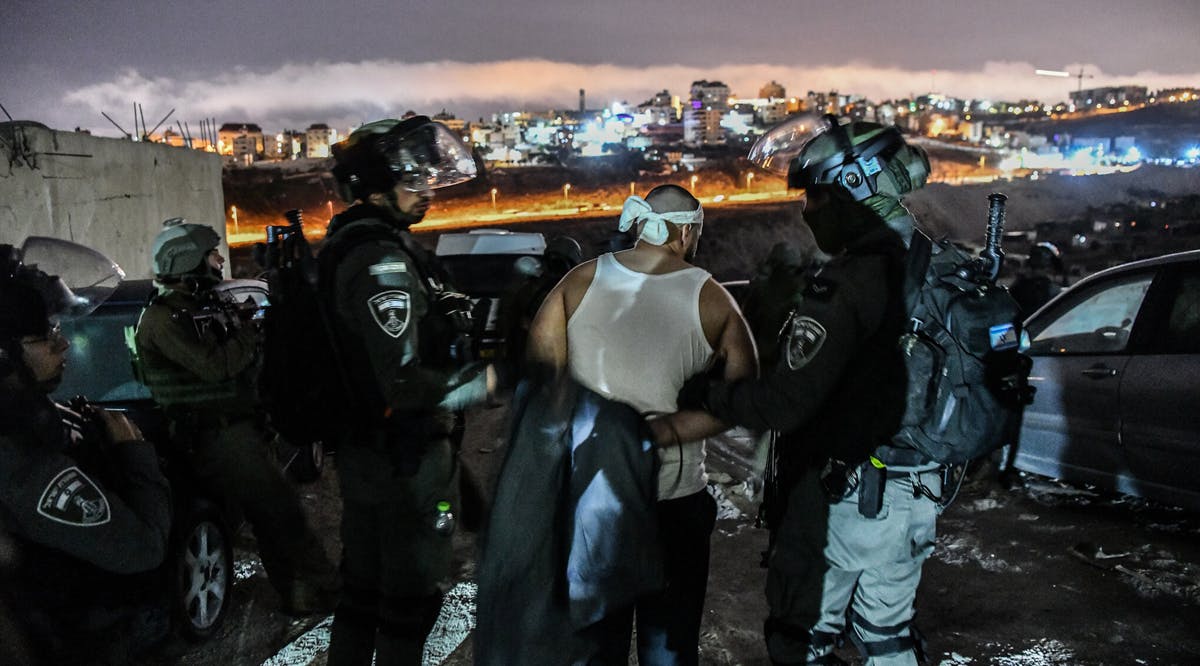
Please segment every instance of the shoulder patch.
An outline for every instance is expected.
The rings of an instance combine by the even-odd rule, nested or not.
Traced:
[[[410,296],[408,292],[399,290],[392,290],[379,293],[368,299],[368,307],[376,322],[385,333],[394,338],[399,338],[408,327],[411,314],[410,301]]]
[[[820,349],[827,335],[825,327],[814,319],[807,316],[802,316],[792,319],[787,339],[786,356],[789,368],[796,371],[808,364]]]
[[[39,499],[37,510],[39,514],[51,520],[71,526],[90,527],[102,525],[109,522],[111,518],[110,506],[102,490],[77,467],[71,466],[58,473],[49,483]]]
[[[395,261],[393,262],[385,262],[371,265],[368,270],[370,275],[375,276],[390,273],[403,273],[408,271],[407,264],[402,261]]]
[[[803,295],[819,300],[829,300],[835,292],[837,283],[832,280],[813,275],[809,280]]]

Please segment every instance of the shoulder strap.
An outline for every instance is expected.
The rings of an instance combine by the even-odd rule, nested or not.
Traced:
[[[904,310],[907,315],[911,316],[916,308],[920,291],[924,284],[931,260],[932,248],[932,242],[921,230],[915,230],[907,253],[904,280]]]

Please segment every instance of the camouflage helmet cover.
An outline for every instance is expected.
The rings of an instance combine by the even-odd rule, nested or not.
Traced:
[[[923,187],[930,172],[928,158],[923,149],[908,144],[896,128],[863,121],[856,121],[842,125],[835,116],[827,114],[818,120],[811,115],[798,116],[778,126],[759,139],[751,150],[749,158],[767,170],[787,176],[789,188],[804,189],[813,186],[831,186],[856,202],[880,195],[897,200],[910,192]]]
[[[207,254],[219,246],[221,239],[218,233],[211,227],[206,225],[189,223],[183,218],[169,218],[163,222],[163,228],[156,237],[152,247],[153,266],[156,276],[161,279],[179,278],[190,275],[199,275],[207,273],[207,268],[203,264]]]
[[[802,148],[798,157],[789,164],[789,185],[796,187],[827,185],[845,192],[856,202],[878,195],[896,199],[924,186],[930,170],[928,158],[924,150],[906,143],[898,129],[860,120],[842,126],[834,116],[826,116],[827,129],[814,135]]]

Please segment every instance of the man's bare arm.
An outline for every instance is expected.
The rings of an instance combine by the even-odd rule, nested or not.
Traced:
[[[564,293],[564,281],[555,286],[547,296],[538,310],[530,326],[526,356],[531,366],[552,371],[554,376],[562,375],[567,366],[567,320]]]
[[[714,362],[724,367],[723,380],[728,381],[755,377],[758,371],[757,354],[749,328],[733,300],[726,290],[714,281],[710,281],[701,292],[701,318],[708,331],[716,330]],[[681,442],[695,441],[727,430],[730,426],[705,412],[696,410],[685,410],[650,422],[657,443],[661,446],[669,446]]]

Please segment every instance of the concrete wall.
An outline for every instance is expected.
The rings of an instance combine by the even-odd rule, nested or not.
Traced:
[[[225,221],[219,157],[215,154],[164,145],[96,137],[85,134],[50,130],[42,126],[18,122],[0,124],[0,243],[19,245],[24,238],[35,235],[62,238],[92,247],[118,263],[130,278],[151,277],[150,248],[164,218],[183,216],[191,222],[210,224],[225,237]],[[222,253],[228,256],[228,247],[223,242]]]

